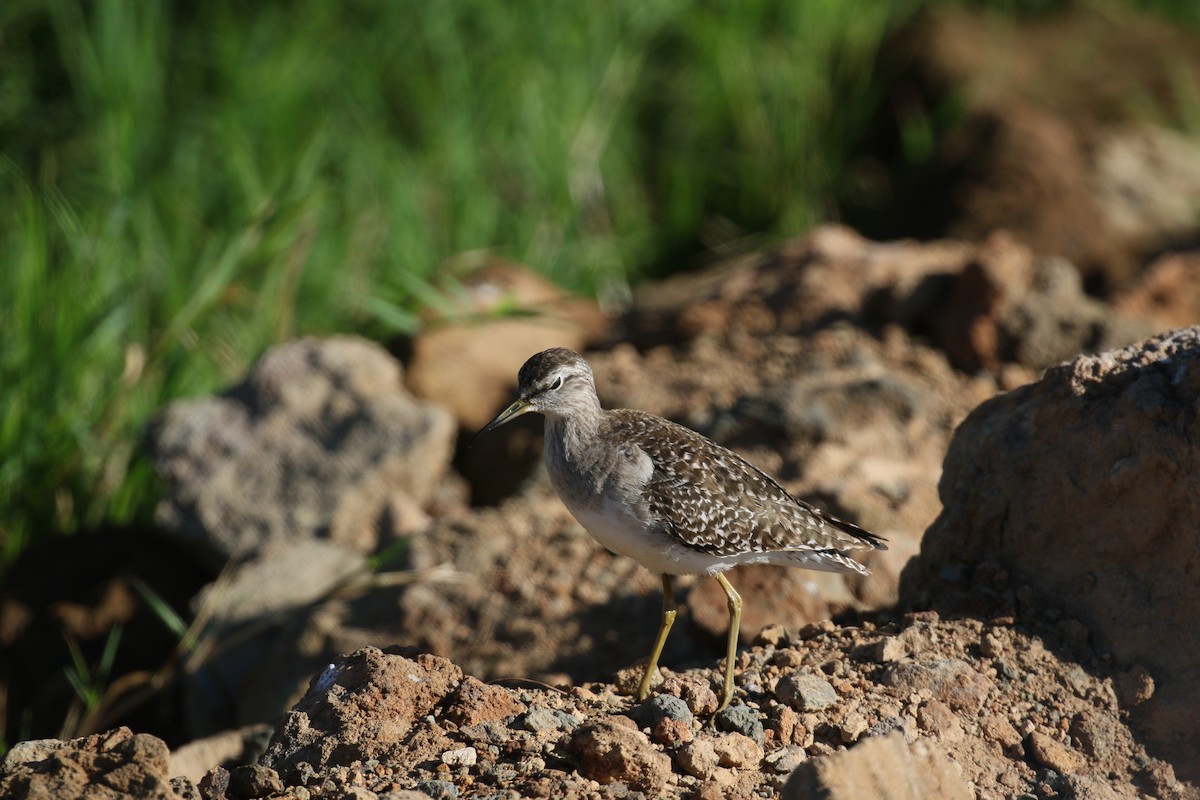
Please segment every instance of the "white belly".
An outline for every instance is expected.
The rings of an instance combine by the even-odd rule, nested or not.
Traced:
[[[737,562],[693,550],[668,535],[649,530],[626,508],[615,503],[606,503],[601,509],[576,507],[564,500],[569,510],[584,528],[606,548],[615,553],[631,558],[653,572],[672,575],[713,574],[729,569]]]

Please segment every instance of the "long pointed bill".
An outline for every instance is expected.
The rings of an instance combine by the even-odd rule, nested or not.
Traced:
[[[469,449],[479,438],[484,435],[517,417],[534,410],[533,405],[521,400],[517,400],[502,412],[482,429],[474,435],[468,444]]]

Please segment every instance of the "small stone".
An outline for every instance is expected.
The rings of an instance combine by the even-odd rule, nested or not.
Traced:
[[[364,787],[351,787],[341,795],[339,800],[378,800],[379,796],[374,792]]]
[[[201,797],[198,789],[193,781],[185,776],[178,776],[170,778],[169,783],[173,792],[178,796],[179,800],[200,800]]]
[[[803,747],[794,744],[790,744],[765,756],[764,762],[777,773],[786,774],[791,772],[807,759],[807,755]]]
[[[660,721],[666,719],[682,722],[689,725],[694,721],[694,716],[684,700],[673,695],[665,694],[659,694],[649,700],[636,709],[630,715],[638,722],[648,727],[652,727]]]
[[[840,724],[840,737],[843,743],[850,744],[858,740],[868,727],[867,721],[863,715],[856,710],[847,714]]]
[[[471,676],[466,676],[452,694],[445,716],[449,720],[462,727],[500,720],[520,714],[526,710],[525,704],[521,702],[509,691],[501,687],[486,684]]]
[[[575,716],[557,709],[549,709],[539,706],[533,706],[522,716],[521,721],[524,729],[534,733],[543,733],[563,730],[567,731],[572,730],[580,724],[580,720]]]
[[[222,766],[216,766],[209,770],[198,783],[198,787],[203,797],[209,800],[220,800],[226,797],[229,790],[230,780],[230,772]]]
[[[874,661],[878,663],[886,663],[898,661],[908,655],[908,647],[904,640],[897,636],[889,636],[877,642],[871,654]]]
[[[1073,749],[1040,731],[1035,731],[1030,734],[1028,739],[1032,757],[1036,762],[1061,774],[1071,774],[1078,771],[1083,765],[1083,759]]]
[[[230,772],[229,792],[232,796],[246,800],[265,797],[283,790],[283,783],[275,770],[261,765],[244,765],[236,768]]]
[[[294,768],[294,779],[299,782],[302,786],[306,786],[313,782],[316,778],[317,774],[311,763],[304,761],[299,761]]]
[[[923,730],[946,742],[952,743],[960,739],[964,732],[958,719],[946,705],[937,699],[931,699],[920,706],[917,716],[918,723]]]
[[[1002,639],[993,631],[988,631],[981,639],[979,647],[981,654],[987,658],[997,658],[1003,653],[1004,647]]]
[[[739,733],[751,739],[761,747],[765,744],[765,731],[759,714],[748,706],[739,703],[731,706],[717,714],[714,721],[718,730]]]
[[[978,713],[994,686],[993,682],[973,669],[971,665],[959,659],[950,658],[926,662],[906,662],[891,664],[883,670],[882,683],[890,687],[915,693],[928,692],[928,697],[935,697],[944,702],[953,710],[970,714]]]
[[[474,766],[477,762],[478,754],[474,747],[465,747],[443,752],[441,758],[442,762],[450,766]]]
[[[618,716],[600,719],[581,726],[575,730],[570,739],[570,748],[580,760],[579,769],[581,774],[602,784],[622,782],[633,788],[652,794],[660,793],[671,774],[670,758],[655,747],[630,719]]]
[[[719,767],[719,759],[717,755],[711,738],[704,737],[695,739],[681,747],[676,756],[676,760],[680,768],[689,774],[702,780],[708,780],[714,777]]]
[[[1117,692],[1123,706],[1135,706],[1145,702],[1153,696],[1155,689],[1155,683],[1150,673],[1142,665],[1137,665],[1120,674],[1117,679]]]
[[[453,800],[458,797],[459,793],[457,788],[452,782],[441,780],[425,780],[417,783],[417,789],[423,792],[434,800]]]
[[[787,639],[786,630],[782,624],[774,623],[768,625],[761,630],[756,638],[756,644],[777,647]]]
[[[783,677],[777,683],[775,694],[779,701],[799,711],[816,711],[821,710],[837,702],[838,697],[832,685],[826,680],[816,675],[797,671]]]
[[[736,768],[756,767],[763,758],[763,752],[762,747],[750,738],[740,733],[732,732],[713,739],[713,749],[718,759],[718,764],[723,767]]]
[[[682,699],[693,714],[699,716],[704,716],[715,712],[719,704],[717,697],[708,682],[705,680],[680,676],[674,676],[665,680],[660,688],[660,695],[670,695]]]
[[[693,739],[694,733],[690,725],[682,721],[668,718],[664,718],[655,723],[651,730],[651,739],[664,747],[674,748]]]
[[[769,711],[768,716],[767,729],[774,734],[775,742],[785,744],[790,743],[798,721],[798,716],[790,707],[783,705],[775,705]]]

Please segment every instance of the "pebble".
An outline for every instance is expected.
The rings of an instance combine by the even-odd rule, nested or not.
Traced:
[[[442,753],[441,758],[442,762],[450,766],[474,766],[477,762],[478,754],[474,747],[463,747]]]
[[[763,757],[763,750],[761,746],[748,737],[739,733],[731,732],[714,739],[712,745],[720,767],[737,768],[757,767]]]
[[[633,711],[631,715],[639,724],[648,727],[653,727],[662,720],[666,719],[680,722],[690,725],[694,720],[694,716],[684,700],[676,696],[660,694],[652,698]]]
[[[524,729],[536,733],[550,732],[561,730],[572,730],[580,724],[580,720],[575,716],[557,709],[549,709],[539,706],[533,706],[520,719]]]
[[[282,792],[284,786],[282,781],[274,769],[259,765],[243,765],[232,770],[230,774],[229,789],[230,793],[240,797],[251,798],[264,797],[271,794]]]
[[[793,771],[808,758],[803,747],[794,744],[790,744],[767,755],[764,760],[771,769],[780,774],[786,774]]]
[[[840,725],[840,737],[843,743],[850,744],[858,740],[868,727],[865,717],[860,712],[849,712]]]
[[[1034,761],[1059,773],[1072,774],[1078,771],[1083,765],[1083,759],[1071,748],[1048,735],[1039,731],[1035,731],[1029,734],[1029,745]]]
[[[417,788],[435,800],[452,800],[458,797],[459,793],[457,788],[452,782],[441,780],[426,780],[418,783]]]
[[[740,733],[757,743],[761,748],[765,743],[765,731],[759,714],[748,706],[742,704],[732,705],[716,715],[715,720],[716,727],[723,731]]]
[[[783,677],[777,683],[775,694],[779,701],[799,711],[814,711],[821,710],[837,702],[838,697],[832,685],[826,680],[816,675],[797,671]]]

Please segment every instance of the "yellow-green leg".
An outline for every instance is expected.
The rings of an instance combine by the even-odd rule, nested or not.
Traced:
[[[730,623],[727,646],[727,654],[722,698],[718,711],[723,710],[728,707],[733,697],[734,685],[734,668],[742,607],[742,598],[732,586],[722,573],[718,573],[715,577],[725,592],[730,618]]]
[[[653,676],[657,668],[658,661],[670,630],[676,618],[676,608],[670,576],[662,573],[663,607],[663,615],[653,651],[640,684],[637,696],[638,701],[644,701],[648,695]]]

